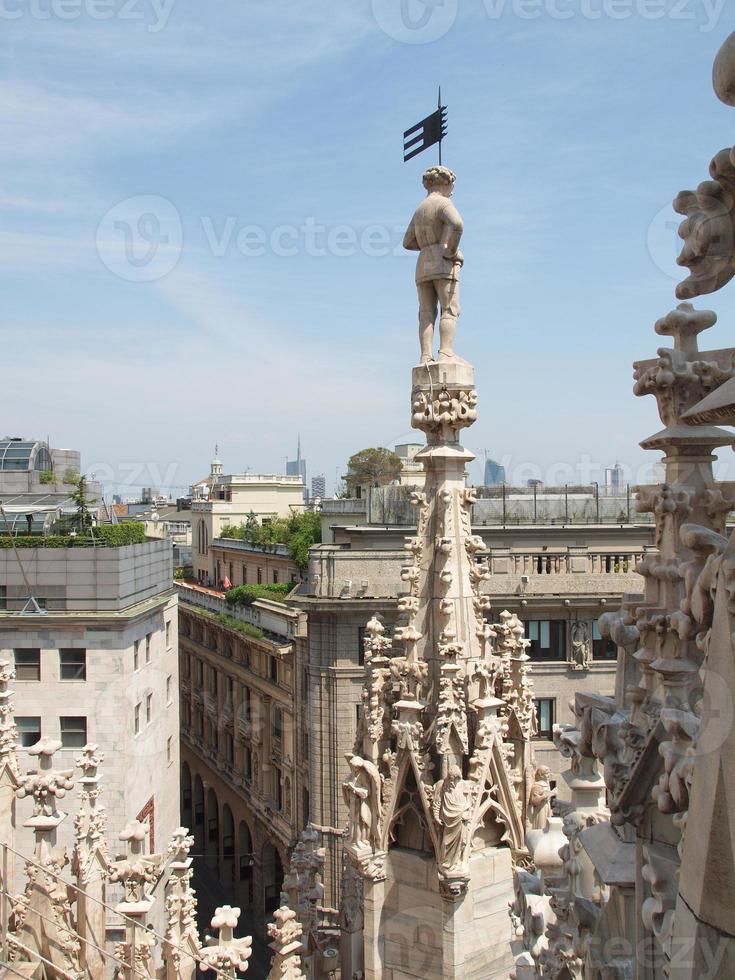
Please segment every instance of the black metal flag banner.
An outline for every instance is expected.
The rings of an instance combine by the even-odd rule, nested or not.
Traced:
[[[439,104],[437,110],[419,123],[404,133],[404,162],[408,161],[433,145],[439,143],[439,161],[441,165],[441,143],[447,132],[447,107],[441,105],[441,89],[439,95]]]

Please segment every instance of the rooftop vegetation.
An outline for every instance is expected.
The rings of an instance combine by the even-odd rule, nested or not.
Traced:
[[[243,585],[232,588],[225,593],[225,602],[231,606],[242,607],[251,606],[256,599],[268,599],[272,601],[283,603],[286,597],[293,588],[293,584],[279,583],[278,584],[250,585]]]
[[[321,522],[318,514],[311,512],[296,513],[285,519],[278,518],[263,524],[259,523],[255,513],[251,512],[246,521],[236,526],[225,526],[220,533],[220,537],[241,540],[255,546],[265,546],[275,544],[281,544],[287,547],[292,561],[303,571],[308,565],[308,551],[313,545],[321,542]]]
[[[13,548],[24,549],[51,548],[50,549],[105,547],[122,547],[146,542],[144,524],[139,522],[127,522],[119,525],[102,525],[88,528],[82,532],[70,532],[62,534],[44,536],[38,535],[14,535],[0,532],[0,549],[9,549]]]

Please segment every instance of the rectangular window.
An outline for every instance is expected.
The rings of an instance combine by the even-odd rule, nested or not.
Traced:
[[[303,824],[305,828],[310,820],[310,802],[309,791],[303,788],[302,793]]]
[[[134,731],[135,735],[140,734],[141,724],[141,703],[137,703],[135,707],[134,712]]]
[[[4,610],[7,609],[7,586],[0,586],[0,610]]]
[[[146,697],[146,724],[150,724],[152,719],[152,694],[148,694]]]
[[[282,741],[283,733],[283,714],[281,708],[275,708],[273,714],[273,736],[274,740],[280,743]]]
[[[528,653],[531,659],[538,661],[552,661],[565,659],[566,631],[566,620],[553,620],[551,621],[532,621],[524,623],[526,636],[531,642]]]
[[[612,640],[602,637],[599,628],[597,621],[593,622],[593,659],[600,660],[616,661],[618,652],[616,644]]]
[[[536,737],[540,738],[551,739],[553,734],[553,729],[555,718],[555,699],[551,698],[539,698],[535,700],[537,724],[538,731]]]
[[[152,650],[152,634],[148,633],[145,639],[146,644],[145,651],[145,661],[147,665],[151,662]]]
[[[225,739],[225,756],[227,763],[232,764],[234,760],[234,740],[232,734],[226,732]]]
[[[166,648],[169,649],[171,648],[171,620],[165,622],[165,634]]]
[[[140,640],[136,640],[134,643],[134,671],[139,670],[140,664]]]
[[[171,675],[168,675],[166,679],[166,701],[167,705],[170,705],[172,700],[171,697],[171,679],[172,681]]]
[[[278,660],[274,657],[270,657],[270,678],[274,683],[278,683]]]
[[[358,664],[363,667],[365,663],[365,646],[366,628],[361,626],[362,627],[358,627]]]
[[[40,649],[16,649],[14,652],[14,660],[17,680],[40,681],[41,677],[40,654]]]
[[[275,569],[273,572],[273,582],[274,584],[278,584],[279,580],[279,576],[277,571]]]
[[[22,717],[16,716],[15,722],[18,732],[19,743],[21,747],[26,748],[32,746],[41,739],[41,717]]]
[[[86,680],[86,650],[75,648],[59,649],[60,675],[60,680],[65,681]]]
[[[257,584],[262,584],[262,568],[258,567],[257,572]]]
[[[60,736],[63,748],[83,748],[87,743],[87,718],[78,716],[60,717]]]

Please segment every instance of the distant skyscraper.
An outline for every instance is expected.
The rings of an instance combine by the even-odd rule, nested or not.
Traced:
[[[506,482],[506,474],[505,467],[491,459],[487,459],[485,466],[484,485],[489,486],[499,485]]]
[[[311,498],[324,498],[326,495],[326,478],[324,474],[312,477],[311,482]]]
[[[305,459],[301,455],[300,437],[299,435],[297,447],[297,458],[292,461],[287,461],[286,475],[293,476],[300,476],[306,486],[306,468],[307,464]]]
[[[605,469],[605,487],[614,495],[622,493],[624,486],[624,476],[622,466],[617,462],[615,466]]]
[[[286,476],[300,476],[304,486],[304,499],[308,500],[309,493],[306,480],[306,470],[307,464],[305,459],[301,455],[300,435],[299,434],[297,448],[297,458],[291,462],[287,460],[286,467]]]

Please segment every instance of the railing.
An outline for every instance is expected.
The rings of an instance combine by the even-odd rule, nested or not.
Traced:
[[[643,556],[643,552],[611,553],[568,552],[564,553],[530,552],[519,553],[511,552],[508,556],[507,569],[510,574],[523,575],[552,575],[584,573],[599,575],[631,574],[635,572],[637,563]],[[490,552],[489,556],[493,574],[503,574],[502,561],[507,556],[497,552]]]
[[[0,890],[0,965],[21,977],[26,976],[13,967],[22,967],[23,961],[11,964],[8,959],[13,948],[34,959],[30,961],[50,967],[49,975],[67,980],[79,980],[78,974],[69,973],[47,959],[39,952],[28,947],[12,934],[9,927],[12,896],[9,890],[8,868],[10,854],[22,860],[26,867],[32,866],[55,880],[69,895],[70,900],[81,895],[85,900],[103,908],[115,917],[114,921],[130,928],[130,958],[129,962],[101,947],[88,938],[76,933],[83,959],[87,950],[93,950],[102,956],[109,967],[116,975],[121,968],[129,972],[130,977],[146,980],[149,974],[141,971],[135,964],[138,934],[152,937],[164,963],[164,951],[178,951],[183,957],[193,960],[199,967],[205,963],[200,956],[187,947],[174,943],[157,933],[150,927],[126,915],[47,867],[39,864],[33,859],[17,851],[5,842],[0,844],[2,851],[2,886]],[[35,907],[33,913],[52,926],[54,932],[59,930],[59,922],[45,914]],[[208,963],[206,967],[216,977],[227,978],[230,974]]]
[[[216,614],[224,614],[232,618],[257,627],[279,638],[270,642],[284,643],[289,641],[295,631],[297,619],[285,606],[282,614],[273,609],[260,607],[258,600],[250,606],[228,606],[222,596],[213,595],[212,593],[184,583],[176,583],[179,599],[184,604],[200,608]]]

